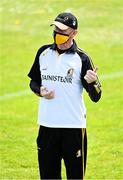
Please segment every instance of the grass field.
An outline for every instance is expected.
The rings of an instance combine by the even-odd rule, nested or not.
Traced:
[[[85,94],[85,100],[87,108],[88,149],[88,158],[86,175],[85,179],[123,179],[123,61],[123,0],[35,0],[1,0],[0,3],[1,22],[0,39],[1,50],[0,57],[1,64],[0,69],[0,75],[1,79],[0,86],[0,96],[1,142],[0,148],[1,150],[1,165],[0,163],[1,172],[0,179],[26,179],[38,179],[39,177],[38,171],[36,141],[35,143],[38,128],[37,123],[38,96],[37,98],[29,89],[29,80],[27,75],[32,64],[37,50],[41,45],[53,42],[52,33],[52,29],[49,25],[58,13],[68,10],[72,11],[78,18],[79,22],[79,32],[76,40],[79,46],[89,53],[95,63],[99,68],[98,74],[99,74],[102,85],[103,93],[102,98],[99,103],[96,104],[90,101],[86,93]],[[65,179],[65,170],[63,165],[62,174],[63,179]]]

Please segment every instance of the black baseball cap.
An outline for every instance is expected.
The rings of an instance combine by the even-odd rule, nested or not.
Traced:
[[[62,13],[60,13],[55,19],[53,23],[52,22],[51,26],[54,25],[58,27],[59,29],[64,30],[68,29],[70,27],[74,29],[77,29],[78,27],[78,23],[77,19],[73,14],[66,12]]]

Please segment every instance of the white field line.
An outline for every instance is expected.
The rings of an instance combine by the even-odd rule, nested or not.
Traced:
[[[31,95],[31,91],[29,88],[28,90],[24,90],[11,93],[8,93],[2,96],[0,96],[0,101],[11,99],[17,97],[26,96],[27,95]],[[117,72],[115,73],[107,74],[103,74],[99,76],[99,79],[102,80],[113,79],[122,77],[121,78],[123,77],[123,72]]]
[[[100,80],[111,79],[119,78],[123,76],[123,71],[119,71],[121,72],[117,72],[109,74],[103,74],[99,76],[99,78]]]
[[[11,93],[8,93],[2,96],[0,96],[0,101],[10,99],[17,97],[23,96],[31,94],[31,92],[28,88],[28,90],[24,90]]]

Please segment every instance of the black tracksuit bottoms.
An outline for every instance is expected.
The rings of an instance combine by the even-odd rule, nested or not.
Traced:
[[[67,179],[80,179],[82,180],[84,176],[86,167],[87,149],[87,140],[86,129],[84,128],[81,129],[77,128],[50,128],[42,126],[40,126],[38,135],[37,139],[38,155],[39,168],[40,174],[40,179],[61,179],[61,160],[63,159],[65,164],[66,172]]]

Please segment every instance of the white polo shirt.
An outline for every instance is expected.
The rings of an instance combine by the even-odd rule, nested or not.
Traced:
[[[47,99],[43,97],[40,98],[38,116],[38,123],[43,126],[49,127],[62,128],[86,128],[86,110],[82,94],[83,92],[83,85],[87,92],[89,91],[89,87],[87,83],[84,79],[84,76],[87,70],[92,68],[89,58],[84,52],[77,48],[75,41],[73,45],[67,52],[60,54],[59,55],[55,47],[55,44],[42,46],[39,50],[37,54],[33,65],[28,75],[31,79],[50,90],[55,90],[55,97],[52,99]],[[94,93],[95,97],[95,90],[91,92]]]
[[[85,114],[86,114],[85,107],[82,95],[83,88],[82,85],[80,78],[82,63],[81,59],[77,53],[72,54],[68,54],[64,53],[59,55],[58,52],[48,48],[41,53],[39,57],[39,61],[42,83],[42,85],[48,89],[49,90],[54,90],[55,92],[55,98],[49,100],[44,98],[40,98],[39,108],[38,119],[39,124],[48,127],[80,128],[84,128],[86,127],[86,123]]]

